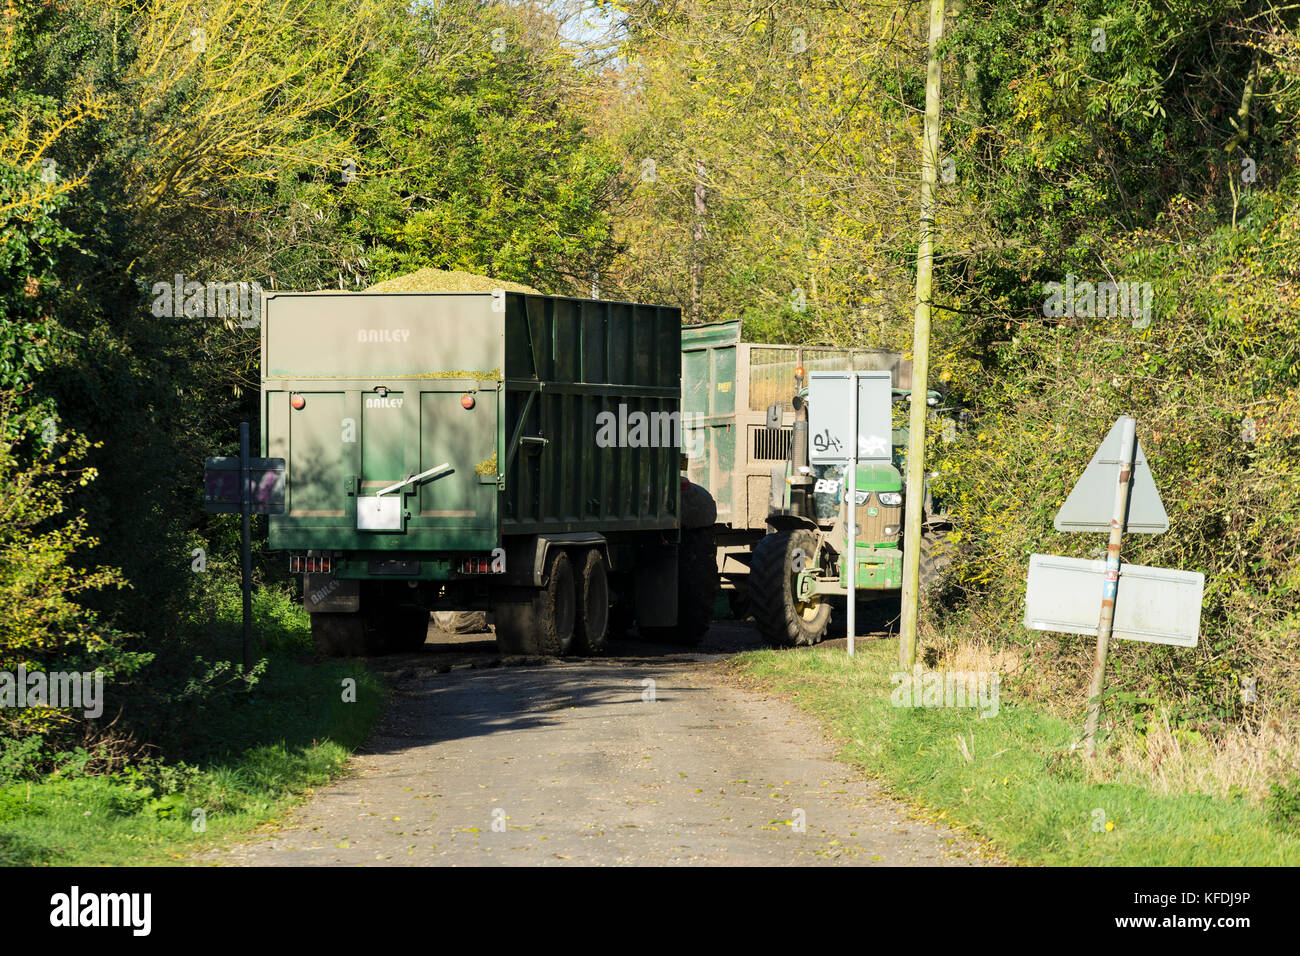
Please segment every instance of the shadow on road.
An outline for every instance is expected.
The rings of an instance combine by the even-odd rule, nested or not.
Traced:
[[[612,703],[639,701],[650,690],[661,703],[692,690],[662,684],[666,671],[702,665],[711,660],[764,646],[753,623],[717,621],[696,647],[656,643],[642,639],[635,633],[610,640],[606,654],[595,658],[504,657],[498,653],[492,632],[448,634],[431,623],[426,644],[418,651],[368,658],[366,664],[388,684],[393,698],[361,753],[387,753],[444,740],[467,739],[495,733],[526,731],[550,726],[561,709],[571,721],[582,710]]]
[[[691,690],[679,684],[671,689],[659,683],[666,673],[704,666],[731,655],[767,646],[752,621],[717,620],[697,646],[663,644],[642,639],[635,631],[610,640],[606,655],[593,658],[504,657],[498,653],[492,631],[477,633],[447,633],[431,623],[425,645],[420,650],[367,659],[367,665],[387,683],[394,697],[362,753],[386,753],[434,742],[547,727],[554,719],[554,711],[565,710],[571,720],[577,711],[606,704],[639,700],[649,687],[661,702]],[[878,601],[859,603],[858,641],[888,638],[896,621],[896,602]],[[842,602],[835,609],[825,645],[844,647],[844,610]],[[790,648],[787,653],[807,652],[810,648]]]

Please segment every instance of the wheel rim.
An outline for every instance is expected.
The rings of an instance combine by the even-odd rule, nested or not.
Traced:
[[[809,595],[807,599],[801,600],[797,597],[798,591],[798,572],[793,570],[793,562],[791,561],[790,587],[791,601],[797,617],[805,624],[813,624],[820,610],[822,603],[821,595],[817,594]],[[792,538],[790,543],[795,546],[795,550],[802,550],[805,543],[803,540]]]
[[[803,621],[807,624],[813,623],[821,609],[822,602],[820,596],[814,596],[806,602],[796,602],[795,606],[796,612]]]

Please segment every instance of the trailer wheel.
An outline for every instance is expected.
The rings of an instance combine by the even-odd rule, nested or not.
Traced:
[[[575,625],[574,648],[577,653],[583,655],[598,655],[604,652],[608,635],[610,619],[610,594],[604,558],[599,549],[593,548],[588,550],[578,575],[577,586],[578,610]]]
[[[682,530],[678,554],[678,621],[675,626],[640,628],[641,635],[652,640],[685,645],[697,645],[710,627],[719,586],[715,541],[712,526]]]
[[[564,656],[573,650],[576,610],[575,578],[572,563],[563,549],[553,549],[548,558],[547,584],[540,588],[509,588],[502,594],[495,607],[497,645],[502,654]]]
[[[824,637],[831,615],[830,603],[817,594],[803,604],[795,598],[796,565],[799,560],[812,561],[818,550],[815,534],[807,530],[797,529],[768,535],[754,547],[749,590],[751,609],[760,632],[766,642],[774,646],[803,646],[819,643]]]

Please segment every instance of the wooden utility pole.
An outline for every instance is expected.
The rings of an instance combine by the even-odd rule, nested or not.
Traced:
[[[924,501],[924,460],[928,383],[928,355],[930,334],[934,219],[934,198],[938,160],[941,69],[936,50],[942,36],[946,0],[931,0],[925,112],[922,147],[921,180],[921,222],[917,261],[916,298],[914,326],[913,369],[906,479],[904,555],[899,657],[900,668],[909,672],[915,663],[919,599],[919,583],[922,509]]]

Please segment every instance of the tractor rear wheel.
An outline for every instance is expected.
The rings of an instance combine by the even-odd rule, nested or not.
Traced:
[[[802,602],[797,599],[796,590],[799,569],[815,564],[817,555],[817,538],[810,530],[796,529],[767,535],[754,548],[751,568],[749,594],[751,609],[760,632],[766,642],[774,646],[806,646],[818,643],[824,638],[831,615],[831,605],[822,595],[814,595]]]
[[[649,640],[691,646],[698,644],[710,627],[719,586],[715,540],[712,527],[682,529],[678,553],[678,619],[676,625],[664,627],[639,627],[641,635]]]
[[[919,583],[922,591],[929,589],[939,583],[945,570],[951,563],[951,547],[948,541],[946,531],[927,531],[923,530],[919,562]]]

